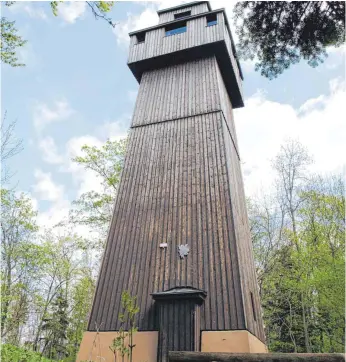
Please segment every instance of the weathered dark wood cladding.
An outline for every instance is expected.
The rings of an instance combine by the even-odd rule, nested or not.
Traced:
[[[159,322],[158,326],[159,332],[159,341],[158,352],[159,360],[163,362],[168,361],[168,352],[173,350],[177,351],[181,350],[186,351],[196,351],[200,350],[200,328],[199,324],[200,318],[200,306],[195,304],[193,300],[186,299],[184,300],[173,300],[167,303],[158,305]]]
[[[187,20],[187,32],[169,36],[165,36],[165,27],[161,27],[146,31],[145,42],[138,43],[135,34],[131,36],[128,64],[138,80],[141,80],[142,71],[154,70],[160,67],[163,68],[168,65],[164,63],[162,64],[158,61],[166,57],[170,63],[181,62],[180,57],[185,62],[189,52],[194,48],[193,54],[201,53],[205,56],[209,56],[216,54],[225,64],[228,71],[226,73],[234,83],[228,91],[229,94],[236,89],[242,100],[242,85],[240,73],[233,48],[230,34],[226,25],[224,11],[216,12],[217,18],[217,24],[211,26],[207,26],[207,14]],[[238,100],[234,105],[236,107],[242,106],[243,102]]]
[[[185,117],[222,110],[238,154],[239,155],[238,145],[233,116],[232,104],[230,100],[215,56],[213,56],[189,62],[163,68],[144,73],[138,94],[131,126],[133,127]]]
[[[200,310],[200,330],[224,330],[247,329],[264,342],[264,335],[251,246],[237,142],[231,105],[215,56],[183,64],[147,72],[143,74],[129,138],[128,149],[97,287],[88,330],[95,330],[95,323],[103,331],[120,329],[118,315],[121,310],[121,294],[125,289],[138,296],[140,310],[138,321],[139,330],[157,330],[157,312],[150,294],[179,286],[189,286],[207,291],[207,296]],[[190,245],[190,254],[184,259],[178,258],[177,247],[182,244]],[[253,293],[257,322],[253,317],[250,293]],[[158,246],[163,242],[168,242],[168,247],[164,250]]]
[[[234,120],[233,113],[233,108],[229,96],[218,65],[216,65],[217,78],[218,84],[218,89],[220,100],[221,108],[220,108],[223,112],[225,118],[226,124],[230,134],[232,142],[234,146],[239,159],[240,159],[239,152],[237,137],[236,133]]]
[[[144,73],[141,83],[136,102],[135,109],[132,121],[132,127],[181,118],[209,112],[216,111],[221,109],[221,103],[218,79],[218,67],[215,57],[201,59]]]
[[[140,308],[139,326],[141,330],[155,330],[155,313],[151,312],[153,305],[150,293],[177,286],[192,286],[209,292],[201,311],[201,328],[209,330],[245,329],[245,321],[241,303],[236,307],[236,301],[241,298],[239,284],[239,272],[231,259],[235,259],[236,247],[230,210],[230,196],[222,127],[223,117],[221,112],[208,114],[136,128],[131,131],[128,153],[115,209],[115,215],[110,232],[89,326],[89,330],[94,330],[94,322],[104,330],[116,330],[120,327],[117,318],[121,304],[120,299],[122,290],[129,289],[133,294],[138,295]],[[182,260],[177,256],[177,245],[188,243],[191,249],[189,256]],[[168,241],[168,249],[159,249],[159,243]]]
[[[225,123],[223,123],[224,132],[226,159],[229,178],[231,199],[231,206],[233,218],[233,225],[236,239],[237,257],[237,261],[240,277],[240,284],[243,304],[245,313],[245,323],[249,331],[263,341],[265,338],[263,329],[262,314],[258,290],[256,273],[255,273],[253,253],[251,243],[251,239],[246,208],[246,203],[240,164],[236,150]],[[251,292],[254,300],[254,312],[252,307]],[[254,314],[257,316],[255,321]]]
[[[184,33],[178,34],[171,36],[165,36],[165,28],[163,27],[147,31],[146,34],[145,42],[137,44],[137,40],[136,35],[131,36],[130,41],[130,50],[128,59],[128,63],[136,62],[145,59],[154,57],[188,48],[199,46],[208,43],[224,40],[234,69],[236,71],[237,77],[240,80],[240,73],[236,62],[231,40],[231,37],[225,23],[224,13],[222,12],[217,13],[217,24],[212,26],[206,26],[206,15],[193,19],[187,20],[187,31]],[[237,84],[242,85],[239,80]],[[197,14],[201,12],[196,12]]]
[[[201,4],[190,6],[184,7],[180,9],[176,9],[171,11],[164,12],[159,14],[159,23],[165,23],[171,21],[175,19],[174,15],[188,11],[191,11],[191,15],[195,15],[206,12],[208,11],[208,7],[207,3],[201,3]]]
[[[218,24],[211,26],[206,26],[206,16],[197,17],[193,19],[187,20],[187,32],[169,36],[165,36],[165,27],[161,27],[156,29],[150,30],[146,32],[145,42],[137,43],[136,35],[131,36],[129,52],[128,63],[137,62],[141,60],[158,56],[168,53],[171,53],[188,48],[194,47],[208,43],[224,40],[225,33],[223,13],[217,13]]]

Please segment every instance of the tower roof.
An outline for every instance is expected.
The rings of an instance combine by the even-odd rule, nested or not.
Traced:
[[[161,14],[167,12],[176,10],[184,8],[201,4],[207,4],[209,11],[211,11],[211,7],[209,1],[193,1],[195,2],[184,3],[174,7],[162,9],[157,11],[157,14]]]

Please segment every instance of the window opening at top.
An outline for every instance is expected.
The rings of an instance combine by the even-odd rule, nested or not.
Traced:
[[[169,36],[186,32],[187,30],[187,25],[186,21],[182,21],[184,22],[180,22],[173,24],[170,25],[165,28],[165,35],[168,36]]]
[[[217,15],[216,13],[214,14],[207,15],[207,26],[209,26],[216,25],[217,23]]]
[[[136,36],[137,40],[137,44],[140,43],[146,42],[145,41],[145,37],[146,33],[144,32],[140,33],[139,32]]]
[[[191,15],[191,11],[186,11],[181,13],[175,14],[174,15],[174,19],[179,19],[187,17]]]

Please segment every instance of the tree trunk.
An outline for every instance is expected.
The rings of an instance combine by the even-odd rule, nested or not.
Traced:
[[[306,352],[309,353],[311,353],[311,349],[309,341],[308,325],[307,324],[306,318],[306,314],[304,302],[303,297],[303,293],[301,293],[301,298],[302,314],[303,320],[304,336]]]
[[[7,269],[8,267],[6,279],[5,292],[2,297],[3,299],[5,295],[5,301],[2,305],[1,327],[1,336],[4,337],[7,332],[5,326],[7,320],[10,301],[9,299],[10,295],[10,291],[12,282],[12,277],[11,272],[12,274],[11,264],[10,260],[7,260]]]
[[[49,288],[47,295],[46,301],[43,312],[40,318],[39,324],[35,337],[33,347],[34,351],[37,351],[37,347],[43,323],[43,319],[48,309],[49,303],[51,298],[50,295],[53,286],[54,280],[55,279],[53,279]]]

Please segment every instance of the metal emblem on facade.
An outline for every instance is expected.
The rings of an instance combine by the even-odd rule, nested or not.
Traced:
[[[188,245],[189,244],[185,244],[178,246],[178,250],[180,258],[182,259],[186,256],[188,255],[190,249]]]

